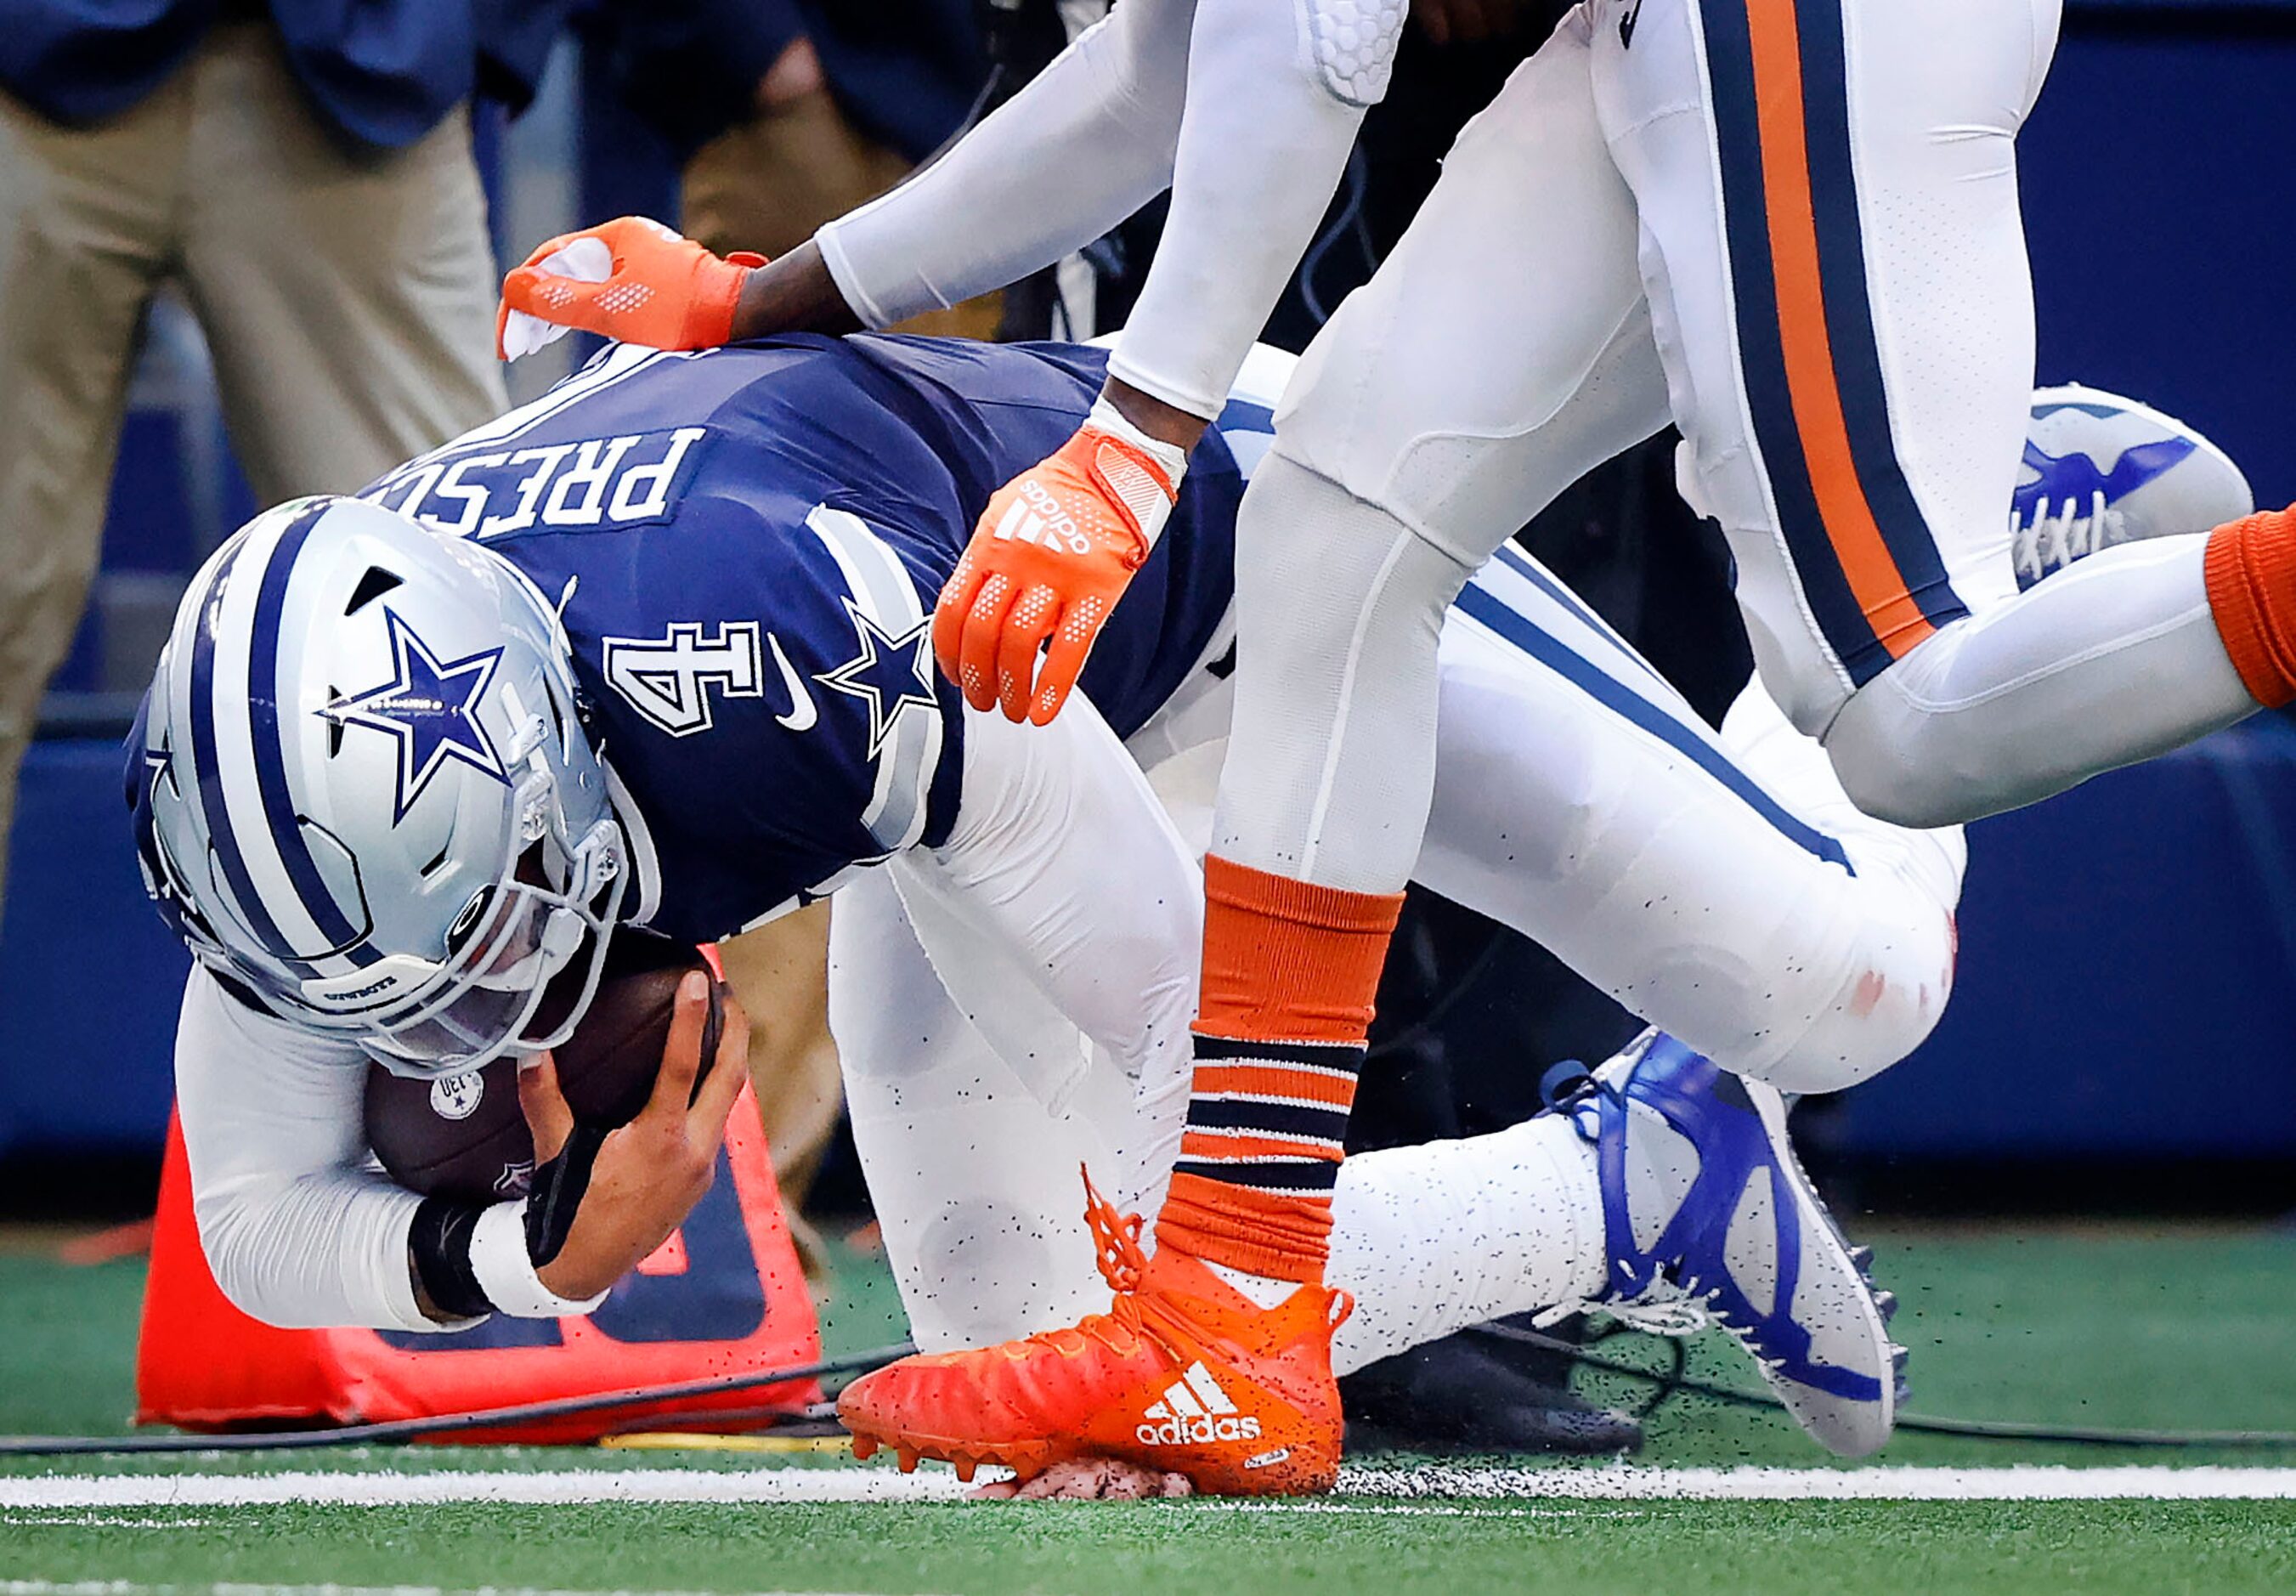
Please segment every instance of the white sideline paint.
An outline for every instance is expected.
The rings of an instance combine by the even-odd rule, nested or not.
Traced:
[[[1337,1499],[1220,1504],[1256,1511],[1392,1511],[1393,1499],[1466,1498],[1533,1501],[1866,1501],[2296,1500],[2296,1469],[2260,1468],[2070,1467],[1807,1468],[1656,1468],[1623,1465],[1597,1468],[1453,1468],[1343,1470]],[[388,1507],[483,1502],[572,1506],[605,1503],[944,1502],[960,1501],[966,1489],[939,1468],[907,1476],[880,1468],[750,1468],[727,1470],[340,1472],[89,1476],[0,1478],[0,1522],[32,1526],[26,1516],[64,1510],[200,1509],[293,1504]],[[70,1596],[62,1589],[0,1582],[0,1596]]]

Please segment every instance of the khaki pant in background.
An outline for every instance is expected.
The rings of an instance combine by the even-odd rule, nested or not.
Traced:
[[[0,839],[12,823],[17,774],[48,680],[72,638],[94,569],[139,328],[150,297],[164,280],[178,280],[208,338],[231,441],[260,502],[359,486],[388,467],[495,415],[507,402],[491,348],[496,274],[465,114],[458,111],[412,147],[383,152],[352,146],[312,111],[266,24],[218,24],[190,62],[144,102],[93,128],[61,127],[0,93]]]
[[[829,1030],[826,986],[829,902],[821,902],[718,944],[726,979],[750,1021],[750,1072],[785,1213],[808,1276],[824,1276],[827,1262],[817,1233],[800,1213],[842,1111],[843,1097],[839,1057]]]
[[[758,114],[706,144],[692,157],[684,172],[682,230],[714,251],[751,250],[775,258],[807,242],[820,226],[897,185],[911,169],[903,156],[868,139],[850,125],[826,92],[816,92]],[[1000,296],[991,294],[913,318],[895,329],[906,333],[988,339],[994,335],[1000,314]]]

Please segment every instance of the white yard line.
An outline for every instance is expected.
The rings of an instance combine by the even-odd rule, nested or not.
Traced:
[[[1345,1493],[1405,1498],[1513,1498],[1617,1501],[1675,1500],[1747,1501],[2031,1501],[2296,1499],[2296,1468],[2018,1466],[1994,1468],[1880,1466],[1852,1469],[1766,1468],[1669,1468],[1621,1465],[1591,1469],[1428,1467],[1407,1469],[1358,1469],[1344,1474],[1340,1490]]]
[[[532,1473],[480,1471],[73,1476],[0,1478],[0,1524],[31,1527],[65,1510],[232,1508],[296,1504],[389,1507],[459,1503],[541,1504],[661,1503],[947,1502],[961,1499],[965,1491],[947,1471],[935,1468],[907,1476],[879,1468],[752,1468],[728,1470],[570,1470]],[[2296,1469],[2258,1468],[1877,1467],[1854,1470],[1775,1468],[1655,1468],[1623,1465],[1601,1468],[1449,1468],[1346,1470],[1336,1499],[1226,1505],[1259,1511],[1386,1511],[1397,1499],[1461,1498],[1538,1501],[1926,1501],[2296,1500]],[[71,1596],[64,1591],[0,1582],[0,1596]]]
[[[906,1476],[886,1468],[762,1468],[721,1471],[652,1469],[554,1471],[292,1472],[270,1475],[185,1474],[0,1478],[0,1514],[16,1509],[193,1507],[288,1505],[398,1506],[465,1503],[578,1505],[606,1503],[762,1503],[956,1501],[965,1493],[952,1473],[939,1468]]]
[[[717,1592],[577,1592],[516,1587],[474,1587],[460,1589],[420,1585],[361,1586],[330,1584],[275,1584],[225,1582],[153,1583],[119,1580],[94,1581],[0,1580],[0,1596],[724,1596]],[[791,1596],[789,1592],[751,1592],[749,1596]]]

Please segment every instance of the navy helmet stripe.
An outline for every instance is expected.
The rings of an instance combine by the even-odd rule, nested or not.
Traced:
[[[1488,592],[1470,584],[1456,601],[1456,607],[1575,686],[1610,712],[1663,742],[1695,763],[1787,839],[1816,857],[1856,873],[1840,842],[1788,811],[1702,735],[1599,669]]]
[[[201,614],[193,629],[190,695],[193,768],[212,851],[243,919],[267,951],[300,969],[308,969],[281,934],[255,885],[231,827],[218,758],[214,707],[214,629],[229,580],[246,546],[242,540],[220,563],[201,602]]]
[[[1892,662],[1853,594],[1827,538],[1795,420],[1776,309],[1776,284],[1770,251],[1746,0],[1706,0],[1702,12],[1720,170],[1723,215],[1741,368],[1752,427],[1781,530],[1808,604],[1824,640],[1859,684]]]
[[[272,842],[301,904],[332,951],[362,967],[376,962],[381,955],[363,942],[364,929],[352,925],[320,875],[308,849],[287,782],[283,731],[279,709],[281,619],[296,558],[315,524],[333,503],[323,500],[306,508],[280,533],[263,572],[252,620],[247,689],[257,785]]]
[[[1847,56],[1841,0],[1798,0],[1806,144],[1827,329],[1838,390],[1859,483],[1908,593],[1931,623],[1940,626],[1968,613],[1946,573],[1935,539],[1913,494],[1897,454],[1871,303],[1849,114]]]

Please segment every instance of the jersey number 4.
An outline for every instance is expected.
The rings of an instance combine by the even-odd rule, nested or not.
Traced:
[[[607,682],[648,721],[673,737],[709,730],[714,723],[714,695],[730,698],[758,698],[765,695],[761,641],[770,640],[775,662],[792,695],[790,713],[775,717],[787,729],[802,732],[813,723],[816,710],[803,680],[789,664],[777,638],[763,638],[758,622],[741,621],[722,624],[714,637],[705,638],[701,622],[673,622],[662,638],[604,638],[603,668]]]

